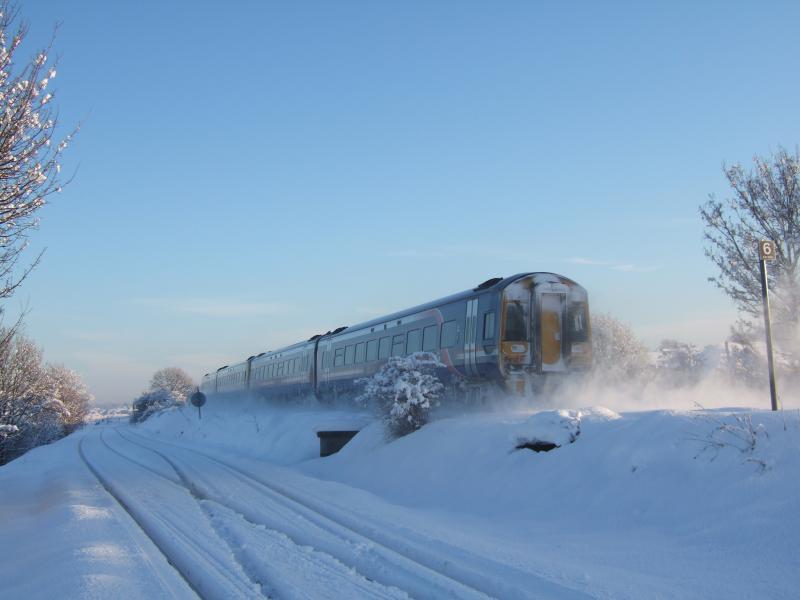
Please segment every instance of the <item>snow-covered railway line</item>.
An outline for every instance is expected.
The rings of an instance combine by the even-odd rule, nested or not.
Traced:
[[[170,464],[184,485],[196,496],[215,503],[241,516],[251,525],[283,533],[296,543],[314,548],[335,558],[373,580],[402,589],[417,598],[453,597],[458,598],[488,597],[509,598],[588,598],[593,597],[574,589],[431,538],[388,531],[385,523],[372,522],[362,516],[327,505],[321,498],[314,498],[199,450],[143,436],[127,430],[116,430],[120,437]]]
[[[168,461],[141,447],[118,437],[109,443],[102,432],[87,441],[88,452],[81,447],[82,458],[107,491],[115,497],[183,578],[191,589],[204,598],[395,598],[408,596],[398,590],[386,588],[359,575],[330,557],[296,545],[284,535],[244,522],[243,517],[225,506],[204,498],[184,482]]]
[[[129,456],[141,468],[175,483],[172,477],[162,469],[168,464],[183,486],[204,508],[217,529],[224,533],[239,561],[249,571],[269,575],[269,587],[275,590],[276,597],[322,597],[312,591],[315,585],[328,585],[330,598],[359,597],[472,598],[488,598],[486,594],[437,572],[347,528],[270,489],[247,475],[212,458],[180,446],[159,442],[117,430],[118,435],[130,445],[124,449],[113,441],[114,451]],[[345,589],[326,572],[331,564],[348,571],[352,577],[370,584],[375,588],[357,593]],[[324,557],[326,565],[276,565],[275,561],[281,562],[286,551],[276,541],[302,551],[305,556]],[[288,593],[282,582],[275,582],[291,574]]]
[[[99,435],[88,435],[80,441],[79,448],[81,459],[107,492],[113,497],[175,569],[187,585],[187,596],[193,592],[198,596],[205,598],[239,597],[246,598],[262,597],[254,585],[238,573],[241,569],[209,549],[207,531],[198,531],[192,525],[196,514],[179,514],[177,510],[181,503],[169,501],[170,511],[159,510],[159,506],[166,498],[158,486],[153,487],[140,477],[132,476],[131,463],[122,456],[108,451],[108,447]]]

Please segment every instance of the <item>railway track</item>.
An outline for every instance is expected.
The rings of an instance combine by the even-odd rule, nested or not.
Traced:
[[[238,588],[231,597],[261,597],[402,598],[590,598],[587,594],[436,540],[415,535],[406,537],[368,518],[326,504],[321,500],[203,451],[147,437],[125,428],[106,429],[89,442],[89,458],[81,444],[82,457],[107,490],[118,500],[198,595],[208,598],[225,597],[219,583]],[[133,490],[102,471],[125,465],[120,471],[141,479],[141,485]],[[169,503],[180,497],[180,510],[194,517],[175,521],[175,510],[167,510],[156,498]],[[209,544],[225,551],[203,554]],[[159,491],[147,498],[149,488]],[[198,520],[204,526],[192,530]]]
[[[360,544],[367,544],[390,552],[387,558],[396,563],[425,568],[425,572],[443,577],[445,581],[455,582],[463,586],[454,597],[470,597],[468,593],[479,592],[479,597],[518,598],[545,598],[586,599],[592,596],[556,581],[552,581],[514,567],[432,537],[387,527],[386,521],[371,520],[368,516],[335,506],[316,495],[311,495],[288,485],[282,484],[263,472],[256,472],[202,450],[147,437],[126,429],[117,432],[151,450],[155,446],[173,453],[187,453],[200,456],[209,463],[217,465],[259,492],[263,500],[280,504],[288,509],[290,515],[294,512],[301,514],[310,521],[324,527],[332,527],[345,537],[355,536]],[[441,597],[448,588],[438,589],[430,586],[431,580],[423,580],[423,585],[412,593],[416,597]],[[312,545],[319,540],[309,540]]]

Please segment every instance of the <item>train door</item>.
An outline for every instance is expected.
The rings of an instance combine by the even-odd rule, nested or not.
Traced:
[[[467,300],[466,309],[466,322],[464,340],[465,371],[469,377],[474,377],[478,375],[477,364],[477,355],[476,346],[477,332],[478,310],[478,298]]]
[[[332,345],[330,340],[326,339],[323,343],[319,344],[318,352],[321,352],[320,362],[321,366],[321,372],[318,376],[318,389],[323,386],[327,388],[330,378],[331,365],[333,361],[332,352]]]
[[[539,314],[539,353],[542,372],[557,372],[566,370],[566,364],[563,358],[564,330],[566,320],[567,292],[542,290],[537,293],[536,303]]]

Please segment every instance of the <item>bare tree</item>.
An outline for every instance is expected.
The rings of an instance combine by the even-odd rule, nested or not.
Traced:
[[[757,323],[762,311],[760,280],[757,251],[757,240],[766,239],[775,241],[777,246],[776,260],[768,264],[769,277],[775,283],[773,314],[779,332],[793,333],[800,319],[800,287],[798,265],[800,258],[800,155],[796,149],[793,155],[782,147],[772,156],[767,158],[755,156],[753,170],[747,171],[739,164],[724,166],[723,170],[733,192],[732,196],[720,202],[712,195],[706,203],[700,207],[700,214],[705,225],[706,255],[717,268],[718,274],[708,279],[730,297],[744,317],[743,325]]]
[[[60,156],[71,138],[71,134],[59,142],[55,138],[57,121],[53,108],[54,93],[48,90],[52,81],[56,76],[56,63],[50,57],[52,43],[36,52],[31,60],[20,65],[17,60],[20,45],[29,31],[25,22],[17,24],[17,9],[6,0],[0,2],[0,298],[8,298],[37,263],[41,255],[20,273],[16,273],[16,266],[27,243],[28,232],[38,224],[36,213],[45,203],[48,196],[60,190],[63,183],[59,181]]]
[[[192,379],[184,370],[177,367],[170,367],[161,369],[154,374],[149,385],[151,391],[165,390],[170,392],[177,403],[185,402],[186,398],[194,391],[195,385]]]

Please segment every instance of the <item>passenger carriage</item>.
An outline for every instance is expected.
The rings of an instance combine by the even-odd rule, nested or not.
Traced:
[[[470,290],[353,326],[340,328],[284,348],[250,357],[241,363],[221,368],[203,378],[201,388],[205,393],[218,394],[247,391],[274,399],[313,394],[323,400],[355,395],[358,391],[357,380],[374,374],[392,356],[406,356],[418,351],[435,352],[445,366],[438,371],[439,378],[448,388],[465,387],[476,396],[496,386],[523,395],[545,376],[585,370],[591,365],[590,327],[587,294],[584,288],[568,278],[552,273],[523,273],[511,277],[491,279]]]

